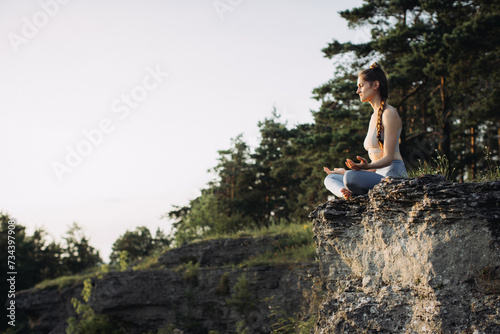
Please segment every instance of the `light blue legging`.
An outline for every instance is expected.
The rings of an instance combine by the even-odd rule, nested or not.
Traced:
[[[346,171],[344,175],[340,174],[330,174],[325,178],[324,183],[327,189],[333,193],[336,197],[343,197],[341,190],[342,188],[346,188],[354,195],[358,195],[365,194],[377,184],[386,176],[399,177],[407,177],[407,174],[403,160],[393,160],[390,166],[378,169],[374,172],[350,170]]]

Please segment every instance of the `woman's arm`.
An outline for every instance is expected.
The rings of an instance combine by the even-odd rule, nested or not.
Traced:
[[[398,130],[400,127],[400,119],[396,110],[391,107],[384,112],[382,118],[382,122],[384,129],[384,134],[383,157],[376,161],[369,163],[365,158],[357,157],[361,162],[359,163],[355,163],[348,158],[346,162],[347,167],[357,170],[377,169],[389,166],[393,161],[396,144],[399,140],[398,134]]]

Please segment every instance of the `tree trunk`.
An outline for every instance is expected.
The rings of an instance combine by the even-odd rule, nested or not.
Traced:
[[[499,158],[500,158],[500,120],[498,121],[497,122],[497,130],[498,138],[497,136],[498,142],[498,146],[497,150]]]
[[[476,166],[474,158],[475,154],[475,135],[474,127],[471,127],[470,129],[471,141],[471,147],[470,152],[471,150],[472,161],[470,167],[470,176],[471,180],[475,178]]]
[[[450,112],[448,110],[447,102],[447,98],[445,95],[444,81],[444,77],[442,75],[441,80],[440,88],[441,94],[441,99],[442,103],[441,107],[442,123],[442,127],[440,137],[439,147],[439,151],[444,155],[451,161],[450,155],[450,151],[451,141],[450,142],[451,129],[449,120],[449,116]]]

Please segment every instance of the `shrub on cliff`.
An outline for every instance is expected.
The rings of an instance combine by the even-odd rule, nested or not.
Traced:
[[[78,300],[77,298],[72,298],[71,302],[77,315],[76,317],[70,317],[68,320],[68,326],[66,330],[66,334],[121,334],[123,331],[110,322],[106,316],[95,312],[88,304],[91,295],[92,287],[92,283],[90,279],[86,279],[84,282],[84,287],[81,294],[83,301]]]

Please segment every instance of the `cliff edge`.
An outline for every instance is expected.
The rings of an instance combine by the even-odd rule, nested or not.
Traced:
[[[441,176],[425,175],[414,179],[386,178],[368,194],[348,200],[335,200],[323,204],[310,214],[320,263],[320,272],[325,296],[319,310],[315,333],[479,333],[500,333],[500,182],[476,183],[450,183]]]
[[[297,322],[290,318],[315,320],[308,315],[317,314],[314,333],[460,333],[481,334],[500,333],[500,182],[454,184],[439,176],[427,175],[413,179],[386,178],[367,195],[355,197],[350,200],[336,200],[321,204],[311,215],[319,265],[313,262],[282,265],[268,265],[240,266],[246,259],[283,249],[285,235],[214,240],[180,246],[165,253],[158,259],[157,267],[150,270],[111,272],[94,281],[89,305],[97,312],[105,315],[127,333],[158,333],[174,324],[179,333],[239,333],[244,329],[251,333],[298,331]],[[17,306],[29,317],[29,333],[65,333],[67,318],[74,315],[71,297],[80,297],[81,284],[60,289],[32,289],[19,292],[16,296]],[[321,280],[322,292],[315,288]]]
[[[260,264],[249,266],[241,264],[245,261],[263,254],[278,252],[287,246],[287,235],[268,236],[210,240],[184,245],[168,251],[160,256],[155,268],[147,270],[132,270],[109,272],[98,278],[93,278],[89,306],[98,314],[105,315],[120,333],[135,334],[180,333],[188,334],[225,333],[270,333],[273,327],[286,325],[290,318],[303,318],[315,313],[321,292],[315,288],[315,278],[319,276],[317,263],[313,260],[304,263]],[[67,319],[76,315],[71,301],[73,297],[81,300],[82,283],[62,288],[32,289],[21,291],[15,296],[18,309],[26,315],[29,322],[23,333],[64,334],[68,326]]]

